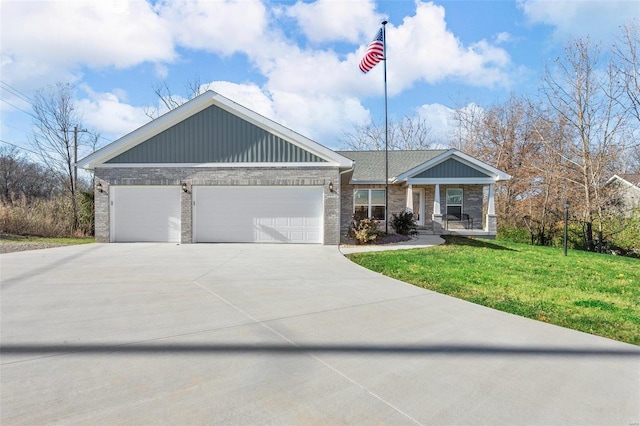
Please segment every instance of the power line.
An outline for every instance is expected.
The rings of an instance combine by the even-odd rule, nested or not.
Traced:
[[[4,126],[15,130],[28,135],[32,135],[34,131],[30,130],[25,130],[12,125],[7,123],[3,123]]]
[[[34,103],[34,100],[19,90],[4,81],[0,80],[0,89],[5,90],[31,105]],[[0,98],[0,100],[4,102],[17,110],[26,114],[35,119],[38,118],[31,112],[25,110],[13,104],[5,99]],[[101,135],[97,135],[99,140],[101,139],[109,143],[114,141],[105,137]],[[28,134],[30,132],[5,124],[7,126]]]
[[[29,149],[23,147],[7,141],[0,139],[0,142],[6,144],[20,149],[37,155],[41,155],[39,153]]]
[[[2,80],[0,80],[0,88],[7,91],[17,97],[30,104],[34,104],[34,100],[16,88],[12,86],[6,82]],[[2,85],[7,87],[1,87]]]
[[[27,111],[20,108],[15,105],[4,99],[0,98],[1,101],[4,102],[14,108],[28,115],[33,118],[38,118],[32,113]]]
[[[108,139],[100,135],[98,135],[98,139],[102,139],[109,143],[113,142],[115,140]]]

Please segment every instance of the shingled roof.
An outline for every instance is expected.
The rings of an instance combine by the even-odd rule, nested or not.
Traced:
[[[620,174],[619,177],[625,180],[635,186],[636,186],[640,187],[640,174]]]
[[[365,183],[374,182],[385,182],[385,151],[337,151],[337,153],[354,161],[354,171],[351,180],[354,183],[361,182]],[[391,179],[440,155],[448,151],[445,149],[438,150],[418,150],[396,151],[389,151],[389,178]]]

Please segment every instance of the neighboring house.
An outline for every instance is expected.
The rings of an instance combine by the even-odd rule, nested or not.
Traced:
[[[214,92],[208,91],[177,108],[82,159],[77,165],[95,173],[95,233],[97,242],[163,241],[181,243],[214,242],[269,242],[339,244],[341,230],[347,230],[354,214],[384,218],[387,210],[384,205],[384,152],[335,152]],[[456,150],[389,151],[389,215],[409,207],[415,211],[420,224],[437,232],[455,225],[470,230],[484,230],[485,235],[495,235],[496,227],[493,199],[495,182],[510,179],[508,175]],[[487,189],[486,202],[483,194],[483,188]]]
[[[622,174],[618,175],[615,175],[607,181],[605,185],[613,188],[613,196],[614,204],[624,212],[626,216],[631,216],[635,214],[640,214],[637,209],[640,209],[640,174]]]

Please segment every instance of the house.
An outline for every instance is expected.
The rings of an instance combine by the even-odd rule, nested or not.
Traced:
[[[347,229],[354,214],[385,218],[384,152],[335,152],[212,91],[208,91],[201,95],[80,160],[78,166],[95,173],[95,233],[97,242],[122,242],[155,241],[182,243],[217,242],[267,242],[339,244],[341,230]],[[410,207],[417,213],[419,223],[438,232],[449,228],[449,222],[495,235],[494,184],[510,176],[456,150],[391,151],[389,161],[389,214]]]
[[[494,200],[495,183],[510,179],[509,175],[455,149],[442,150],[388,151],[389,194],[388,199],[390,215],[408,209],[412,211],[419,227],[440,234],[462,229],[466,235],[495,236],[497,229]],[[385,151],[339,151],[340,154],[355,161],[354,167],[341,175],[341,218],[342,232],[347,229],[352,217],[373,217],[384,223],[385,174]]]
[[[622,174],[618,175],[615,175],[608,180],[605,185],[613,189],[612,197],[616,206],[623,211],[625,216],[630,217],[634,215],[640,215],[640,186],[640,174]]]

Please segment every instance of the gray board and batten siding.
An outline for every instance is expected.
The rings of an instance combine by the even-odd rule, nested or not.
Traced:
[[[186,163],[196,164],[211,163],[320,163],[327,161],[310,152],[267,131],[217,106],[213,105],[180,122],[106,162],[111,164]]]
[[[450,158],[425,170],[417,175],[413,176],[415,178],[487,178],[487,174],[454,159]]]

